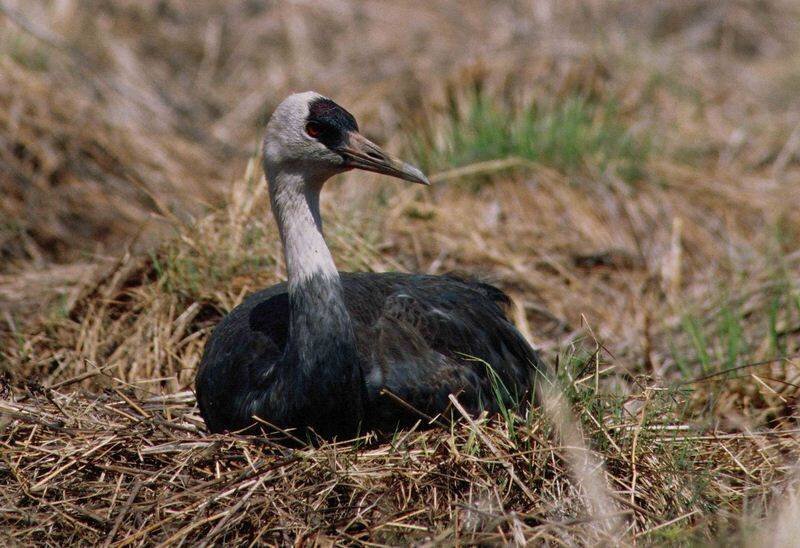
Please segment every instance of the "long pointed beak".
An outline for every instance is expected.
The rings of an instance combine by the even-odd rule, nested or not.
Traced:
[[[387,154],[378,146],[367,139],[356,131],[352,131],[347,134],[346,142],[335,150],[345,158],[345,166],[387,175],[415,183],[426,185],[431,184],[426,176],[417,168]]]

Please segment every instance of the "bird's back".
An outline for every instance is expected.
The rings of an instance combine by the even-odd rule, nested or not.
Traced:
[[[391,430],[448,411],[451,392],[471,412],[487,409],[495,412],[501,404],[512,405],[528,400],[536,373],[544,370],[536,353],[508,319],[503,310],[510,300],[503,292],[491,285],[452,276],[436,276],[394,273],[340,273],[345,303],[352,320],[358,354],[366,388],[363,425],[365,429]],[[208,342],[197,377],[197,395],[203,417],[212,431],[233,430],[251,425],[253,390],[280,358],[288,340],[289,300],[286,285],[282,283],[253,294],[223,319]]]

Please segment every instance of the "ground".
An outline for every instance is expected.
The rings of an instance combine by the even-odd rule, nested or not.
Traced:
[[[0,0],[0,517],[0,539],[7,544],[427,543],[670,544],[785,544],[800,535],[797,470],[800,325],[800,10],[793,0],[524,2],[199,2],[114,0],[42,2]],[[366,174],[347,174],[329,183],[323,195],[326,236],[341,270],[462,271],[491,281],[515,298],[510,315],[558,373],[545,405],[521,414],[466,419],[449,429],[415,430],[304,449],[284,449],[265,439],[207,434],[195,406],[192,383],[204,343],[219,318],[252,291],[283,278],[285,271],[256,152],[267,115],[287,93],[317,89],[354,112],[366,136],[423,168],[434,184],[428,190]]]

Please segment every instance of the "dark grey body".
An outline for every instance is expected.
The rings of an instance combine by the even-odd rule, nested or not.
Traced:
[[[323,437],[348,436],[371,430],[390,431],[416,422],[423,415],[449,414],[449,394],[454,394],[469,412],[498,411],[498,394],[507,406],[530,401],[534,379],[544,369],[536,353],[505,316],[506,294],[490,285],[454,277],[384,273],[340,273],[340,279],[311,279],[293,290],[291,299],[284,282],[254,294],[222,320],[208,342],[196,380],[197,395],[201,413],[211,431],[239,430],[254,425],[253,414],[280,428],[310,428]],[[501,382],[493,381],[487,363]]]

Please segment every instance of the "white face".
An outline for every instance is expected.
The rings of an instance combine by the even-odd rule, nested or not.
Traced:
[[[314,100],[324,98],[317,93],[311,91],[291,95],[279,104],[268,122],[263,148],[264,160],[267,165],[279,166],[283,169],[292,169],[299,170],[310,176],[316,175],[327,178],[348,169],[341,154],[333,151],[317,139],[308,134],[306,129],[309,113],[309,106]]]
[[[427,178],[416,168],[390,156],[360,134],[355,118],[339,105],[315,92],[305,92],[292,95],[279,104],[268,123],[263,146],[264,167],[271,185],[287,185],[277,181],[277,172],[292,173],[299,177],[281,179],[292,180],[297,184],[316,187],[332,176],[350,169],[361,169],[387,175],[415,183],[429,184]]]

